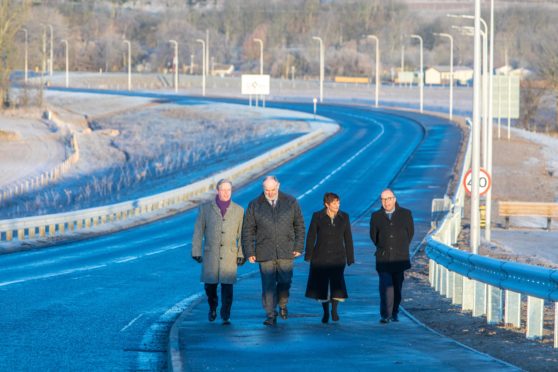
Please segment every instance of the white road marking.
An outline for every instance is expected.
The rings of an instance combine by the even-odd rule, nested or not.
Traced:
[[[53,273],[46,274],[37,276],[26,277],[21,279],[10,281],[0,282],[0,287],[6,286],[19,283],[35,280],[44,279],[65,275],[77,272],[86,271],[100,268],[108,266],[105,264],[101,264],[103,265],[98,265],[82,267],[74,269],[65,270]]]
[[[380,123],[373,121],[381,127],[381,132],[375,137],[369,143],[363,147],[356,153],[344,162],[338,167],[330,173],[325,177],[318,183],[297,198],[299,200],[303,198],[314,191],[325,182],[351,162],[369,147],[375,142],[383,135],[384,131],[384,126]]]
[[[127,256],[129,257],[124,257],[120,259],[115,260],[112,262],[117,263],[123,263],[135,260],[139,258],[138,256]]]
[[[124,331],[132,325],[140,318],[145,314],[141,314],[129,322],[126,326],[121,329],[120,332],[123,332]]]
[[[86,266],[73,269],[64,270],[46,274],[41,275],[24,277],[20,279],[8,281],[0,282],[0,287],[8,286],[14,284],[22,283],[30,281],[45,279],[65,275],[71,274],[76,272],[80,272],[92,270],[104,267],[106,267],[110,264],[115,264],[127,262],[139,259],[140,258],[157,254],[183,247],[185,247],[190,243],[180,243],[167,246],[163,249],[159,249],[155,251],[150,252],[143,255],[135,256],[130,256],[122,257],[112,260],[105,264]]]

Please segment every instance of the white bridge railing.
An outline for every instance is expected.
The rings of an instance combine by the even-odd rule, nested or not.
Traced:
[[[461,228],[462,213],[464,205],[464,188],[460,181],[453,201],[446,198],[433,200],[433,216],[436,229],[426,240],[426,252],[429,258],[429,280],[432,287],[442,295],[451,299],[453,304],[461,305],[463,311],[471,311],[473,317],[484,316],[489,324],[509,324],[521,329],[522,318],[522,297],[527,297],[526,326],[526,338],[539,339],[543,337],[544,314],[544,301],[553,302],[555,311],[554,320],[554,348],[558,347],[558,285],[558,271],[541,267],[489,258],[454,248]],[[469,143],[460,180],[470,165],[471,137]],[[441,217],[440,222],[436,221]]]

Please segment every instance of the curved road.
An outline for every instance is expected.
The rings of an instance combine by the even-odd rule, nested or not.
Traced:
[[[161,369],[166,367],[166,341],[170,326],[186,305],[184,299],[200,292],[199,267],[190,257],[189,246],[195,215],[195,210],[154,223],[107,236],[47,249],[0,256],[0,294],[2,309],[0,317],[1,341],[0,364],[4,370],[114,370]],[[337,121],[342,127],[341,131],[322,145],[273,171],[281,180],[281,189],[298,197],[307,223],[313,211],[320,208],[323,192],[334,191],[342,197],[342,208],[354,219],[362,217],[364,221],[382,188],[388,186],[405,168],[409,178],[398,183],[397,190],[400,200],[415,211],[418,238],[422,238],[429,227],[430,200],[434,197],[441,197],[445,192],[461,137],[459,130],[442,119],[411,114],[397,115],[384,111],[374,111],[366,108],[322,105],[317,113]],[[244,206],[262,190],[258,179],[236,191],[233,198]],[[307,111],[311,107],[287,103],[268,104],[275,107]],[[370,249],[370,244],[361,239],[357,244],[357,249]],[[239,270],[243,273],[256,270],[256,266],[245,265]]]

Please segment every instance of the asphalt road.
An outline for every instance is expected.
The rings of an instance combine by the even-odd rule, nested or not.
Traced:
[[[2,309],[0,317],[0,364],[3,370],[153,370],[166,368],[167,334],[172,323],[187,305],[187,299],[200,291],[199,266],[190,258],[189,245],[196,211],[191,211],[162,221],[107,236],[47,249],[0,256],[0,294]],[[388,186],[406,168],[406,178],[398,182],[396,189],[400,203],[413,209],[417,226],[417,240],[423,237],[429,226],[430,201],[434,197],[441,197],[445,192],[461,137],[459,129],[438,118],[408,114],[400,116],[387,112],[355,107],[322,105],[319,114],[336,120],[342,127],[341,131],[322,145],[285,164],[274,171],[281,183],[281,190],[299,198],[307,223],[313,211],[321,208],[322,195],[329,190],[341,195],[341,209],[349,213],[352,218],[366,220],[382,189]],[[234,192],[233,199],[244,206],[261,192],[260,179]],[[282,108],[309,110],[309,105],[267,103]],[[360,239],[357,250],[372,250],[367,241]],[[256,270],[256,266],[246,265],[241,268],[241,274]]]

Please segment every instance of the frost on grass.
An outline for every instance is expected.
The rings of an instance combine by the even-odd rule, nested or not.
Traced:
[[[39,191],[29,193],[6,202],[0,212],[0,218],[10,218],[75,210],[123,201],[180,187],[254,157],[309,131],[310,127],[305,121],[296,116],[289,117],[276,110],[251,110],[238,106],[220,104],[190,106],[175,104],[166,104],[123,112],[108,118],[94,119],[89,123],[93,133],[78,136],[83,148],[96,146],[96,151],[83,151],[81,158],[74,171],[67,174],[58,182]],[[103,164],[96,167],[89,162]],[[104,142],[98,139],[102,137],[106,138]]]

